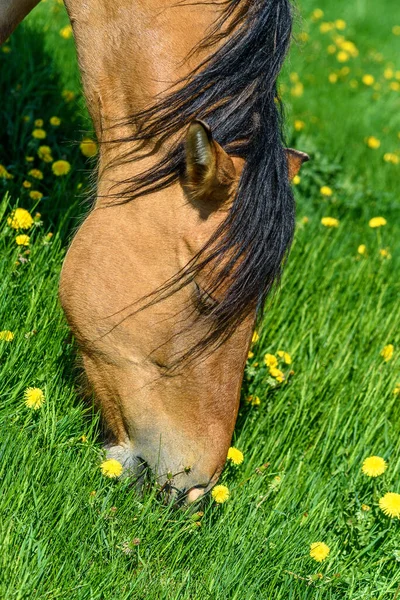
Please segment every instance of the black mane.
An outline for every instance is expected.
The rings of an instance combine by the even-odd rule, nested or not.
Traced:
[[[124,122],[135,127],[135,133],[123,141],[135,142],[136,149],[120,157],[120,161],[140,160],[147,143],[155,139],[160,143],[174,137],[179,140],[155,166],[123,182],[122,202],[128,202],[139,196],[167,187],[184,175],[185,165],[183,138],[188,125],[195,118],[202,119],[209,124],[216,140],[231,154],[243,157],[246,162],[232,208],[225,220],[202,250],[181,271],[146,300],[146,306],[159,301],[189,283],[208,266],[219,264],[218,272],[208,276],[205,292],[213,297],[218,289],[222,298],[209,315],[210,333],[178,360],[199,355],[204,349],[212,349],[224,342],[244,319],[256,309],[261,313],[267,295],[280,275],[294,233],[294,202],[288,179],[287,161],[282,138],[282,112],[276,82],[290,43],[292,22],[290,0],[231,0],[223,3],[220,15],[210,32],[194,51],[206,47],[211,49],[210,57],[152,106],[129,117]],[[222,38],[223,44],[213,50]]]

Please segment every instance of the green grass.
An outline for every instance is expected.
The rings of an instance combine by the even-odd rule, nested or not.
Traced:
[[[383,161],[384,153],[399,153],[399,93],[389,89],[382,72],[399,57],[400,39],[391,33],[394,22],[392,1],[324,2],[325,20],[346,19],[345,37],[356,44],[360,55],[343,65],[325,51],[333,34],[321,34],[309,17],[316,4],[311,0],[303,0],[300,9],[310,40],[294,47],[283,77],[290,144],[313,155],[296,188],[299,227],[280,291],[272,298],[243,383],[243,399],[233,443],[245,453],[243,466],[227,468],[220,480],[231,489],[231,498],[222,506],[207,501],[202,516],[160,505],[151,490],[139,498],[126,481],[112,482],[101,476],[99,465],[102,458],[98,419],[80,398],[76,388],[75,352],[57,298],[58,276],[68,241],[88,206],[83,199],[90,188],[90,163],[81,156],[78,143],[90,128],[79,88],[72,40],[63,40],[57,32],[67,23],[63,8],[50,2],[40,5],[9,41],[10,53],[0,53],[0,85],[4,126],[0,133],[0,161],[15,178],[0,181],[0,282],[0,330],[12,330],[13,342],[0,341],[0,598],[105,600],[160,599],[396,599],[400,588],[400,521],[384,516],[377,502],[386,491],[400,492],[400,398],[392,393],[400,379],[399,248],[399,166]],[[54,178],[50,165],[24,158],[35,154],[39,143],[31,138],[34,119],[43,118],[55,159],[66,158],[73,166],[67,178]],[[31,232],[30,254],[14,243],[15,232],[7,224],[7,215],[18,205],[40,214]],[[275,386],[262,362],[264,354],[286,349],[294,359],[288,385]],[[389,461],[386,473],[373,481],[360,472],[364,458],[375,453]],[[43,169],[44,179],[33,186],[45,195],[38,204],[21,185],[32,165]],[[47,401],[39,411],[29,411],[22,398],[29,385],[44,389]],[[319,565],[309,557],[309,545],[322,540],[332,548],[328,559]],[[302,96],[292,97],[289,73],[297,73],[305,88]],[[363,74],[371,73],[382,87],[375,91],[360,82]],[[332,84],[327,76],[348,64],[352,72]],[[395,345],[394,358],[385,364],[379,352],[389,342]],[[325,229],[319,222],[324,215],[340,219],[338,229]],[[389,223],[378,231],[368,227],[369,218],[380,215]],[[369,149],[363,140],[371,134],[382,141],[379,150]],[[77,98],[68,103],[60,96],[63,89],[75,91]],[[47,121],[55,114],[62,119],[61,127],[52,130]],[[319,194],[321,185],[330,185],[334,194],[327,198]],[[251,406],[245,399],[251,394],[260,396],[260,406]],[[295,133],[292,125],[297,118],[305,122],[304,130]],[[358,245],[367,245],[367,256],[357,255]],[[384,259],[378,252],[388,248],[392,258]],[[349,87],[354,78],[359,87]]]

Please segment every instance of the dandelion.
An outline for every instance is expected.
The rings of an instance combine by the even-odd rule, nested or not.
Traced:
[[[314,559],[315,561],[320,562],[324,561],[328,556],[330,552],[330,549],[325,543],[321,542],[315,542],[310,545],[310,557]]]
[[[14,333],[8,330],[2,330],[4,331],[0,331],[0,339],[1,341],[10,342],[14,339]]]
[[[28,173],[30,176],[36,179],[41,180],[43,179],[43,172],[38,169],[31,169]]]
[[[400,36],[400,25],[395,25],[397,26],[393,26],[392,31],[393,34],[397,36]]]
[[[383,158],[385,162],[390,162],[393,164],[399,164],[400,162],[400,157],[393,153],[385,153],[383,157]]]
[[[324,12],[319,8],[315,8],[312,14],[312,18],[315,20],[319,20],[320,19],[324,16]]]
[[[51,155],[52,151],[50,147],[49,146],[43,145],[44,146],[39,146],[37,153],[38,157],[42,160],[46,162],[50,162],[53,160]]]
[[[362,244],[358,246],[357,252],[361,255],[366,255],[367,249],[365,244]]]
[[[335,25],[336,29],[340,30],[344,30],[346,27],[346,22],[342,19],[338,19],[335,21]]]
[[[284,351],[280,350],[277,353],[279,357],[283,359],[285,363],[285,364],[289,365],[293,362],[292,361],[290,354]]]
[[[368,512],[370,510],[370,506],[366,504],[363,503],[361,506],[361,509],[366,512]]]
[[[41,128],[37,128],[32,131],[32,136],[36,139],[45,139],[47,135],[46,131],[45,130]]]
[[[248,395],[247,402],[249,403],[253,406],[257,406],[261,404],[261,401],[259,397],[255,395],[250,395],[249,397]]]
[[[252,342],[253,344],[258,342],[259,338],[258,332],[254,331],[252,337]]]
[[[388,516],[392,518],[396,517],[400,517],[400,494],[392,492],[387,492],[379,501],[379,506],[386,516]]]
[[[338,75],[335,73],[330,73],[328,77],[329,82],[333,84],[338,82]]]
[[[384,71],[384,78],[389,80],[393,78],[394,74],[394,70],[388,67]]]
[[[301,221],[304,225],[305,224],[309,223],[309,218],[307,216],[303,216],[305,217],[302,217]]]
[[[302,96],[304,92],[304,88],[303,83],[302,84],[299,80],[291,89],[291,95],[295,97],[300,97]]]
[[[89,138],[84,138],[81,143],[80,145],[80,149],[81,151],[84,156],[89,158],[93,157],[97,154],[98,150],[98,149],[97,145],[95,141]]]
[[[41,119],[36,119],[34,122],[34,126],[38,128],[42,128],[44,124],[43,120]]]
[[[387,223],[386,219],[383,217],[373,217],[375,218],[371,218],[369,222],[369,227],[373,228],[377,228],[383,226],[385,226]]]
[[[342,40],[340,44],[341,49],[347,52],[354,58],[358,56],[358,50],[354,43],[348,40]]]
[[[32,183],[27,180],[25,180],[22,185],[23,185],[24,188],[28,189],[32,187]]]
[[[285,379],[284,374],[281,370],[275,367],[271,367],[269,370],[270,375],[276,379],[278,381],[276,382],[282,383],[284,380]]]
[[[65,160],[58,160],[52,164],[52,170],[55,176],[63,176],[68,174],[71,168],[71,166],[69,162]]]
[[[16,236],[15,241],[17,245],[22,246],[29,246],[30,238],[29,236],[25,234],[21,234],[21,235]]]
[[[107,459],[101,463],[100,467],[103,475],[110,478],[115,478],[119,477],[122,473],[123,467],[121,463],[115,459]]]
[[[394,387],[393,394],[396,395],[400,395],[400,383],[396,384],[395,389]]]
[[[6,168],[2,165],[0,163],[0,178],[5,179],[12,179],[13,177],[13,175],[8,172]]]
[[[374,136],[370,136],[366,138],[366,143],[369,148],[373,149],[377,149],[380,147],[381,143],[379,139],[378,139]]]
[[[248,359],[252,359],[254,357],[254,353],[251,351],[249,351],[248,354]]]
[[[73,33],[71,25],[68,25],[64,27],[59,31],[60,36],[65,39],[69,39],[72,37]]]
[[[294,128],[296,131],[300,131],[304,129],[305,127],[305,122],[301,120],[295,120],[294,123]]]
[[[393,91],[399,91],[400,89],[400,83],[396,81],[394,81],[389,84],[389,88]]]
[[[34,161],[34,157],[32,156],[26,156],[25,159],[27,162],[32,162]]]
[[[278,363],[278,360],[275,355],[267,353],[264,357],[264,361],[267,367],[272,368],[277,367]]]
[[[60,125],[61,124],[61,120],[60,118],[56,116],[52,116],[49,121],[52,126],[56,127]]]
[[[321,224],[326,227],[331,228],[337,228],[339,225],[339,220],[335,218],[331,217],[323,217],[321,220]]]
[[[39,388],[30,387],[25,390],[24,395],[25,405],[29,408],[34,410],[38,410],[43,404],[45,400],[44,392]]]
[[[43,197],[43,193],[37,190],[32,190],[29,194],[30,198],[37,201],[41,199]]]
[[[63,90],[62,95],[61,93],[63,100],[64,98],[65,102],[70,102],[75,99],[75,94],[73,91],[69,90],[65,89],[67,90]]]
[[[383,248],[379,250],[379,252],[380,256],[385,259],[389,259],[391,258],[391,254],[390,254],[388,249]]]
[[[234,447],[230,447],[228,451],[227,458],[229,460],[235,465],[239,465],[243,463],[244,457],[243,453],[241,451]]]
[[[391,344],[389,344],[385,346],[380,353],[380,354],[386,363],[387,362],[392,359],[394,351],[394,346]]]
[[[321,33],[327,33],[330,31],[334,28],[334,23],[324,22],[322,24],[321,22],[320,28],[319,28]]]
[[[382,458],[378,456],[372,456],[365,459],[362,465],[362,472],[369,477],[376,477],[384,473],[387,467],[386,461]]]
[[[320,193],[324,196],[328,197],[332,196],[333,192],[331,188],[327,186],[322,186],[320,189]]]
[[[33,224],[33,219],[29,212],[22,208],[17,208],[12,212],[10,216],[7,220],[7,224],[14,229],[29,229]]]
[[[301,177],[299,175],[295,175],[292,180],[293,184],[295,185],[299,185],[301,181]]]
[[[375,80],[375,79],[372,75],[368,74],[365,74],[362,78],[362,82],[367,86],[371,86],[374,84]]]
[[[213,489],[211,493],[211,494],[213,498],[216,503],[221,504],[227,501],[229,497],[230,493],[228,487],[223,485],[216,485]]]
[[[337,57],[338,62],[342,62],[340,63],[346,62],[348,61],[350,57],[348,53],[346,51],[342,50],[338,52]]]

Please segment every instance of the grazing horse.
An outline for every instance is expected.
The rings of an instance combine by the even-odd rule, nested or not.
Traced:
[[[255,320],[280,272],[292,240],[294,227],[294,203],[289,182],[308,155],[283,148],[281,129],[281,114],[276,82],[290,42],[292,18],[289,0],[174,1],[170,0],[65,0],[75,39],[85,95],[100,145],[96,202],[72,241],[61,272],[60,300],[82,356],[85,371],[106,428],[108,455],[139,477],[145,464],[175,496],[192,502],[212,488],[223,468],[238,412],[241,383]],[[5,38],[38,0],[0,0],[0,37]]]

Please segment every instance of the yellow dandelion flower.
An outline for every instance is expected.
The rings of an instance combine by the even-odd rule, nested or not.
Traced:
[[[248,359],[252,359],[254,357],[254,353],[251,351],[249,351],[248,354]]]
[[[392,29],[392,33],[397,36],[400,36],[400,25],[394,25]]]
[[[362,78],[362,82],[367,86],[372,86],[375,82],[375,77],[369,74],[365,74]]]
[[[56,116],[52,116],[49,121],[51,125],[56,127],[60,125],[61,124],[61,120],[60,118]],[[73,93],[72,91],[71,93]]]
[[[261,401],[259,397],[255,395],[251,395],[247,398],[247,402],[251,404],[253,406],[257,406],[261,404]]]
[[[95,156],[96,155],[98,151],[98,147],[95,141],[89,138],[84,138],[80,144],[80,149],[83,155],[90,158]]]
[[[398,164],[400,163],[400,159],[399,156],[393,153],[385,153],[383,158],[385,162],[390,162],[393,164]]]
[[[12,212],[10,216],[7,220],[8,225],[14,229],[29,229],[33,224],[33,219],[29,212],[22,208],[17,208]]]
[[[309,34],[307,32],[303,31],[299,33],[298,36],[299,41],[306,42],[309,40]]]
[[[244,457],[243,453],[241,451],[234,447],[230,447],[228,451],[227,458],[229,460],[235,465],[239,465],[243,463]]]
[[[71,25],[68,25],[64,27],[59,31],[60,36],[65,39],[69,39],[72,37],[73,33]]]
[[[378,456],[372,456],[365,459],[362,465],[362,472],[366,475],[370,477],[376,477],[384,473],[387,467],[386,461],[382,458]]]
[[[279,383],[282,383],[284,380],[285,379],[284,374],[281,370],[275,367],[270,367],[269,371],[270,375],[276,379]]]
[[[30,198],[34,200],[39,200],[43,197],[43,193],[37,190],[32,190],[29,194]]]
[[[343,67],[340,71],[340,74],[343,76],[347,76],[350,72],[350,68],[347,66]]]
[[[69,162],[65,160],[58,160],[52,164],[52,170],[55,176],[63,176],[68,174],[71,168],[71,166]]]
[[[328,54],[335,54],[336,52],[336,46],[334,44],[330,44],[329,46],[328,44],[327,50]]]
[[[44,121],[41,119],[36,119],[34,122],[35,127],[40,128],[42,128],[44,124]]]
[[[342,62],[340,63],[346,62],[349,60],[350,56],[346,51],[342,50],[341,49],[338,53],[336,59],[337,57],[338,62]]]
[[[32,156],[26,156],[25,159],[27,162],[32,162],[34,161],[34,157]]]
[[[2,52],[6,54],[9,54],[11,51],[11,47],[7,45],[3,45],[1,48]]]
[[[391,255],[388,249],[384,248],[383,248],[379,250],[379,253],[382,258],[389,259],[391,258]]]
[[[400,89],[400,83],[396,81],[394,81],[389,84],[389,88],[393,91],[399,91]]]
[[[101,463],[100,467],[103,475],[110,478],[115,478],[119,477],[122,473],[123,467],[121,463],[115,459],[107,459]]]
[[[315,561],[320,562],[324,561],[328,556],[330,552],[330,549],[325,543],[321,542],[315,542],[310,545],[310,557],[314,559]]]
[[[0,331],[0,340],[2,341],[11,342],[14,338],[14,333],[8,330],[2,330],[4,331]]]
[[[47,134],[45,130],[41,128],[37,128],[32,131],[32,136],[36,139],[45,139]]]
[[[320,189],[320,193],[324,196],[328,197],[332,196],[333,192],[331,188],[327,186],[322,186]]]
[[[367,249],[365,244],[362,244],[358,246],[357,252],[361,255],[366,255]]]
[[[295,120],[294,123],[294,128],[296,131],[300,131],[304,129],[305,127],[305,122],[301,120]]]
[[[393,78],[394,76],[394,72],[392,68],[389,67],[384,70],[384,78],[389,80]]]
[[[304,85],[299,80],[291,89],[291,95],[295,97],[300,97],[303,95],[304,91]]]
[[[252,342],[253,344],[258,342],[259,338],[259,334],[255,331],[254,330],[252,337]]]
[[[357,57],[359,52],[357,48],[354,43],[348,40],[344,40],[340,42],[340,46],[342,50],[346,51],[348,53],[353,57]]]
[[[43,179],[43,172],[38,169],[31,169],[28,173],[30,176],[36,179],[41,180]]]
[[[63,100],[64,98],[65,102],[70,102],[75,99],[75,94],[73,91],[69,90],[65,89],[67,90],[63,90],[62,95],[61,93]]]
[[[344,30],[346,27],[346,22],[342,19],[338,19],[335,21],[335,25],[336,29],[340,30]]]
[[[380,147],[381,143],[379,139],[378,139],[374,136],[370,136],[366,138],[366,143],[369,148],[373,149],[377,149]]]
[[[304,225],[305,224],[309,223],[309,218],[307,216],[303,216],[305,217],[302,217],[301,221]]]
[[[278,360],[275,355],[267,353],[264,357],[264,361],[267,367],[272,368],[277,367],[278,363]]]
[[[334,28],[334,24],[333,23],[325,22],[321,23],[321,24],[319,28],[321,33],[327,33],[333,29]]]
[[[45,400],[44,392],[39,388],[30,387],[25,390],[24,395],[25,405],[29,408],[34,410],[38,410],[43,404]]]
[[[277,353],[279,357],[283,359],[285,363],[285,364],[289,365],[293,362],[292,361],[290,354],[284,351],[280,350]]]
[[[394,351],[394,346],[391,344],[389,344],[385,346],[380,353],[380,354],[386,363],[387,362],[392,359]]]
[[[28,246],[30,241],[30,237],[29,236],[25,234],[21,234],[21,235],[16,236],[15,241],[17,245],[22,246]]]
[[[299,175],[295,175],[292,180],[292,183],[295,185],[299,185],[301,181],[301,177]]]
[[[396,395],[400,395],[400,383],[396,384],[395,389],[394,387],[393,394]]]
[[[38,157],[43,160],[44,159],[48,156],[51,155],[52,151],[50,147],[46,145],[40,145],[37,152]]]
[[[212,496],[215,502],[221,504],[227,501],[229,497],[230,493],[228,487],[223,485],[216,485],[213,489],[211,493]]]
[[[383,226],[384,226],[387,224],[387,220],[383,217],[378,216],[380,217],[375,217],[370,219],[369,223],[369,227],[373,228],[377,228]]]
[[[400,517],[400,494],[392,492],[387,492],[379,501],[379,506],[384,513],[386,515],[392,518],[396,517]]]
[[[321,220],[321,224],[326,227],[331,228],[337,228],[339,225],[339,220],[335,218],[331,217],[323,217]]]
[[[13,177],[13,175],[8,172],[6,168],[2,165],[0,163],[0,178],[5,179],[12,179]]]
[[[86,435],[82,435],[80,438],[80,441],[83,443],[87,443],[87,437]]]
[[[338,79],[338,75],[335,73],[330,73],[328,77],[329,82],[333,84],[337,83]]]
[[[24,188],[28,189],[32,187],[32,183],[26,180],[22,184]]]
[[[368,512],[370,510],[370,506],[366,504],[362,504],[361,507],[362,510],[366,512]]]
[[[316,8],[312,13],[312,17],[314,20],[318,20],[322,18],[324,16],[324,12],[319,8]]]

